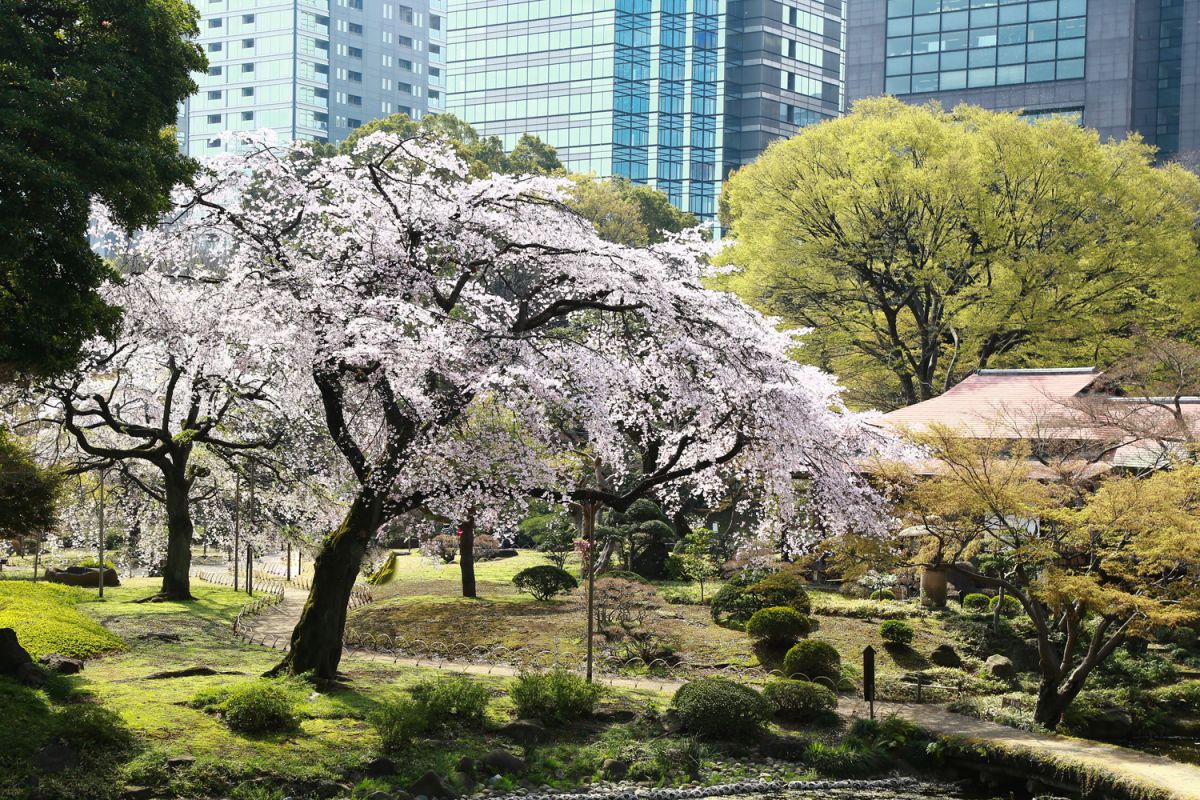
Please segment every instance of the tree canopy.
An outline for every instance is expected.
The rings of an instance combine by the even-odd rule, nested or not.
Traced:
[[[17,538],[37,535],[54,527],[57,522],[57,506],[61,485],[61,476],[56,472],[41,466],[15,436],[0,428],[0,538]]]
[[[204,56],[190,39],[198,34],[196,10],[183,0],[0,0],[0,370],[51,373],[74,364],[83,343],[96,334],[112,335],[120,310],[104,302],[97,292],[111,272],[87,241],[87,228],[93,199],[105,204],[117,221],[130,228],[150,222],[169,207],[168,190],[191,175],[196,164],[181,153],[172,131],[178,104],[197,89],[189,73],[206,69]]]
[[[793,325],[812,328],[799,357],[837,372],[857,401],[890,408],[933,397],[975,368],[1101,362],[1119,357],[1135,323],[1165,333],[1196,325],[1195,271],[1200,267],[1195,226],[1200,205],[1200,179],[1176,165],[1153,166],[1153,150],[1135,137],[1103,144],[1096,133],[1059,118],[1036,121],[965,105],[948,112],[934,106],[913,107],[890,97],[859,101],[848,116],[807,128],[790,140],[774,143],[757,161],[736,173],[726,186],[721,209],[733,241],[719,261],[737,268],[727,281],[748,300]]]

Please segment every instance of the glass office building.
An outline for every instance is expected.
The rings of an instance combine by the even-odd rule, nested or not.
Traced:
[[[568,170],[624,178],[660,188],[675,205],[708,220],[714,219],[721,181],[730,170],[756,155],[770,139],[793,133],[799,125],[838,114],[841,102],[841,7],[800,0],[794,2],[696,0],[450,0],[448,109],[486,134],[499,136],[508,149],[525,133],[534,133],[555,147]]]
[[[182,149],[197,158],[223,151],[222,132],[273,128],[282,141],[307,140],[337,142],[366,121],[401,111],[415,117],[444,108],[445,30],[444,0],[404,4],[389,0],[194,0],[201,17],[199,42],[209,61],[209,73],[196,77],[200,90],[182,105],[177,128]]]
[[[1200,0],[857,0],[850,4],[847,21],[847,93],[850,100],[886,92],[916,103],[936,99],[948,107],[964,101],[999,110],[1021,110],[1030,115],[1071,114],[1106,138],[1120,138],[1135,130],[1158,148],[1162,158],[1200,148]]]

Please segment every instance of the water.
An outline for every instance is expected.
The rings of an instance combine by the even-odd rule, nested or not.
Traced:
[[[967,793],[955,785],[923,782],[898,788],[847,788],[799,790],[760,795],[734,795],[718,800],[976,800],[998,796]]]
[[[1139,741],[1131,745],[1141,751],[1161,756],[1183,763],[1200,765],[1200,739],[1176,738]]]

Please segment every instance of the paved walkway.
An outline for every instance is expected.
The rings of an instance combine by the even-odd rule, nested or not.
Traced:
[[[897,714],[936,734],[982,741],[1014,751],[1030,751],[1042,758],[1049,757],[1127,778],[1167,793],[1179,800],[1200,800],[1200,768],[1123,747],[1063,736],[1038,734],[949,712],[944,706],[932,704],[876,703],[876,715]],[[252,640],[284,650],[307,597],[307,591],[287,584],[282,602],[245,622],[243,628]],[[405,666],[433,668],[467,674],[513,676],[520,672],[517,668],[506,665],[442,661],[434,658],[406,658],[369,650],[347,649],[346,658],[391,663]],[[598,676],[596,681],[612,686],[672,693],[683,681],[668,679],[638,679]],[[842,698],[838,709],[843,715],[866,717],[869,708],[861,701]]]

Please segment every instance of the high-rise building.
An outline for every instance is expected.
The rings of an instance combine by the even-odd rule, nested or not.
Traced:
[[[1135,130],[1164,157],[1200,149],[1200,0],[851,0],[847,16],[846,65],[848,100],[886,93],[916,104],[934,99],[949,107],[964,102],[996,110],[1022,110],[1030,114],[1070,113],[1105,137],[1121,138]]]
[[[198,76],[199,91],[181,107],[178,130],[182,148],[191,156],[202,157],[222,152],[221,132],[271,128],[284,140],[313,140],[335,142],[366,121],[402,111],[417,119],[428,111],[441,111],[444,103],[445,0],[248,0],[193,0],[201,15],[199,41],[209,60],[208,74]]]
[[[829,5],[813,0],[533,0],[449,0],[448,110],[511,148],[523,133],[533,133],[555,147],[568,170],[605,177],[620,176],[661,189],[676,206],[711,221],[722,181],[729,171],[753,158],[774,138],[791,135],[799,126],[837,115],[841,107],[841,1]]]

